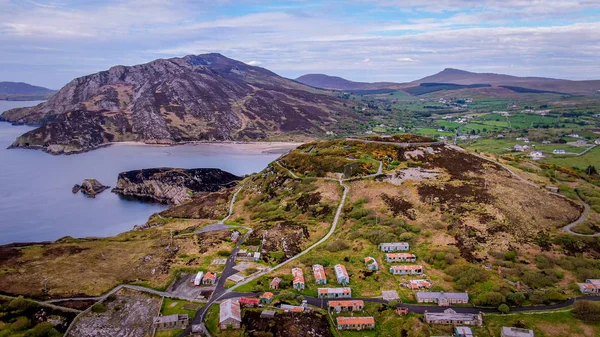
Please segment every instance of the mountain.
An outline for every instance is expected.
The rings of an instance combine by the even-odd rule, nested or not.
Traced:
[[[377,82],[373,83],[363,82],[356,82],[344,79],[344,78],[322,74],[307,74],[296,78],[296,81],[316,88],[330,89],[337,90],[356,91],[369,90],[390,89],[398,87],[401,84],[390,82]]]
[[[447,68],[436,74],[411,82],[411,84],[418,85],[425,83],[448,83],[464,85],[484,84],[488,84],[494,87],[504,88],[500,90],[510,90],[518,92],[532,92],[525,89],[533,89],[541,93],[545,92],[573,94],[578,95],[594,95],[600,88],[600,80],[593,80],[577,81],[539,77],[521,77],[501,74],[489,73],[477,73],[451,68]]]
[[[340,77],[330,76],[322,74],[309,74],[298,77],[296,81],[318,88],[352,91],[360,94],[383,93],[387,91],[402,90],[411,94],[432,92],[432,86],[439,84],[455,84],[460,86],[444,87],[440,87],[439,90],[452,90],[465,89],[461,86],[470,86],[475,85],[482,88],[487,88],[491,86],[493,91],[498,92],[543,93],[551,93],[581,95],[596,95],[600,89],[600,80],[593,80],[577,81],[539,77],[522,77],[491,73],[478,73],[452,68],[447,68],[440,72],[408,83],[380,82],[371,83],[365,82],[353,82]],[[422,89],[423,85],[430,89]]]
[[[170,144],[191,141],[258,140],[286,135],[313,136],[337,126],[345,119],[353,121],[359,118],[338,99],[327,93],[281,77],[271,71],[250,65],[217,54],[188,55],[182,58],[161,59],[135,66],[116,66],[105,71],[75,79],[61,89],[48,101],[35,107],[9,110],[2,115],[3,120],[15,123],[36,124],[42,126],[18,138],[11,147],[39,148],[52,153],[75,153],[89,150],[111,142],[128,141],[139,141]]]
[[[56,91],[44,87],[36,86],[21,82],[8,82],[0,82],[0,99],[14,100],[39,99],[46,99],[56,92]]]

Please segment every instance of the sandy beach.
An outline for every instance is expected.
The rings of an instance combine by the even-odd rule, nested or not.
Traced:
[[[122,142],[114,142],[106,144],[112,146],[120,146],[124,145],[129,146],[140,146],[163,147],[181,146],[185,145],[189,146],[198,145],[214,147],[234,148],[239,151],[246,153],[284,153],[299,146],[304,143],[298,142],[244,142],[236,141],[214,142],[195,141],[170,144],[156,144],[133,141],[126,141]]]

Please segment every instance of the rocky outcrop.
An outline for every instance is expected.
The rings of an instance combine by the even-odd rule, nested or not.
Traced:
[[[172,144],[190,141],[261,140],[287,133],[302,137],[323,133],[339,126],[342,120],[354,121],[365,118],[356,114],[339,99],[324,91],[320,91],[281,77],[267,70],[227,58],[218,53],[167,59],[159,59],[146,64],[131,66],[115,66],[106,71],[78,78],[70,82],[47,101],[35,107],[14,109],[3,113],[2,118],[8,122],[42,126],[19,137],[10,147],[41,149],[54,154],[85,152],[113,142],[128,141],[140,141],[149,143]]]
[[[119,173],[117,186],[111,191],[123,196],[144,199],[166,204],[178,205],[190,200],[199,193],[204,192],[215,192],[225,188],[234,186],[243,178],[218,169],[192,169],[170,168],[153,168]]]
[[[81,192],[89,197],[94,198],[98,194],[105,190],[110,188],[110,186],[106,186],[102,184],[96,179],[85,179],[81,185],[75,184],[72,189],[73,193]]]

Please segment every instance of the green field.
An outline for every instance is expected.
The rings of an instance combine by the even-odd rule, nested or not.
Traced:
[[[563,156],[559,157],[545,159],[544,161],[549,163],[559,165],[559,166],[574,167],[581,169],[585,169],[589,165],[600,167],[600,146],[596,146],[594,149],[588,152],[582,156],[573,156],[567,157]]]

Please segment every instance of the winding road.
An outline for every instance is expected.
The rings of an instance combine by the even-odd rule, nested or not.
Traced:
[[[576,220],[561,228],[561,230],[567,233],[578,236],[589,237],[596,237],[600,236],[600,233],[590,234],[583,234],[575,232],[571,229],[585,222],[590,212],[590,206],[582,200],[581,204],[584,208],[580,215]],[[499,162],[493,160],[485,156],[480,155],[475,153],[470,153],[479,158],[495,164],[500,166],[510,173],[514,177],[523,182],[529,185],[534,187],[539,188],[547,192],[548,194],[560,197],[564,199],[571,200],[561,194],[548,191],[543,187],[520,176],[505,165]],[[467,151],[454,145],[453,149],[454,148],[465,152]]]
[[[330,178],[316,178],[321,180],[337,181],[343,189],[343,193],[328,233],[318,241],[291,258],[273,267],[266,269],[247,278],[229,289],[225,289],[224,285],[228,277],[237,272],[233,268],[235,264],[235,257],[240,247],[252,232],[251,228],[245,227],[248,231],[237,243],[229,258],[212,294],[205,306],[198,310],[192,324],[202,326],[206,336],[212,336],[204,324],[205,315],[213,304],[222,300],[247,296],[252,297],[258,296],[262,293],[248,292],[234,292],[235,289],[284,266],[306,254],[329,239],[335,232],[341,216],[350,188],[344,182],[375,177],[383,173],[383,162],[380,161],[378,169],[376,173],[360,177],[344,179],[339,175],[338,179]],[[103,296],[93,297],[68,298],[48,301],[43,303],[50,305],[58,304],[65,301],[76,300],[94,300],[101,301],[123,288],[127,288],[167,297],[190,301],[198,300],[183,297],[139,286],[127,285],[119,285]],[[554,305],[511,308],[512,312],[522,312],[561,309],[569,306],[579,299],[600,301],[600,296],[579,296]],[[233,195],[230,202],[228,215],[224,219],[206,227],[210,230],[222,230],[229,227],[223,223],[233,215],[236,198],[244,186],[242,185]],[[401,304],[412,312],[419,313],[444,311],[446,307],[433,306],[429,305]],[[589,206],[584,203],[585,209],[577,220],[564,227],[563,230],[574,235],[587,236],[600,236],[600,233],[588,235],[571,232],[571,228],[585,221],[589,213]],[[451,307],[458,313],[498,313],[497,308],[461,307]],[[503,164],[486,157],[472,153],[477,157],[501,166],[514,177],[527,184],[540,188],[542,187],[520,176]],[[347,140],[359,141],[369,143],[393,144],[402,147],[445,144],[441,142],[421,143],[396,143],[364,140],[349,138]],[[325,308],[329,299],[323,299],[304,296],[308,304],[321,308]],[[388,301],[378,298],[354,298],[368,302],[387,304]],[[303,179],[276,160],[276,164],[285,169],[293,179]],[[191,324],[179,337],[187,336],[191,331]],[[465,150],[456,146],[446,145],[465,152]]]

